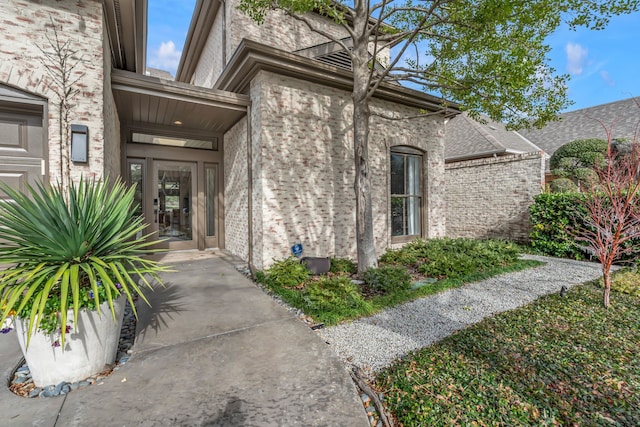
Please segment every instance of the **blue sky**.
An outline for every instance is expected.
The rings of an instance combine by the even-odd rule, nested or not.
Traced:
[[[560,74],[570,74],[569,97],[575,103],[567,110],[574,110],[628,98],[635,96],[640,97],[640,12],[632,15],[614,17],[606,30],[594,31],[583,29],[571,31],[564,27],[558,29],[548,40],[552,50],[550,54],[551,66]],[[148,0],[149,8],[147,66],[170,71],[174,76],[178,64],[194,6],[196,0]]]

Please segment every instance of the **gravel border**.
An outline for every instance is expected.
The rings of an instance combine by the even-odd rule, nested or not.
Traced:
[[[478,322],[486,317],[531,303],[541,296],[560,291],[563,286],[570,287],[601,277],[601,264],[595,263],[530,255],[521,257],[546,262],[543,266],[498,276],[399,305],[370,317],[318,330],[319,335],[329,344],[344,362],[360,367],[366,374],[374,374],[410,352],[430,345],[461,329]]]

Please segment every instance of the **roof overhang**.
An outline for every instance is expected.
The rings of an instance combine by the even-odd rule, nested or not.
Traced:
[[[138,124],[153,125],[167,129],[171,128],[177,131],[186,130],[215,133],[224,133],[246,115],[250,101],[247,96],[213,89],[208,89],[120,70],[114,70],[112,74],[112,89],[121,123],[132,125]]]
[[[112,61],[114,68],[140,73],[144,73],[146,65],[147,14],[147,0],[104,0],[103,5],[108,37],[110,42]]]
[[[219,89],[232,92],[246,93],[253,78],[261,71],[267,71],[348,91],[353,90],[353,73],[350,71],[255,42],[250,40],[244,39],[241,43],[218,80],[214,86]],[[455,116],[461,112],[456,104],[448,102],[444,103],[441,98],[401,86],[383,82],[376,91],[374,97],[412,107],[423,109],[428,112],[440,112],[446,117]]]

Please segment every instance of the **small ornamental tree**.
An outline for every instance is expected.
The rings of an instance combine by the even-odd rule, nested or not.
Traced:
[[[604,282],[604,306],[609,307],[610,285],[611,285],[610,274],[612,265],[621,259],[640,253],[640,247],[630,244],[632,240],[640,238],[640,149],[636,138],[627,153],[621,153],[613,147],[611,136],[611,128],[607,132],[608,145],[604,163],[594,167],[596,179],[585,191],[588,195],[583,201],[583,205],[587,212],[584,225],[573,230],[577,240],[585,242],[587,247],[591,249],[601,264]]]
[[[550,167],[554,175],[564,178],[570,179],[581,187],[590,180],[594,178],[594,167],[603,164],[605,155],[609,144],[605,139],[580,139],[569,142],[563,145],[551,156],[550,163]]]

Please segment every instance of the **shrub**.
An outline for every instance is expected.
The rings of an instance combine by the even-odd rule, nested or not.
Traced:
[[[303,299],[305,303],[304,312],[316,319],[331,324],[336,323],[340,320],[345,318],[362,315],[366,315],[372,311],[370,304],[363,300],[358,287],[347,277],[341,276],[327,277],[325,276],[309,283],[303,291]]]
[[[531,246],[535,251],[546,255],[579,259],[585,258],[583,252],[577,244],[571,233],[571,228],[575,228],[582,222],[586,212],[583,206],[585,195],[578,193],[544,193],[534,197],[534,202],[529,208],[532,230],[530,234]]]
[[[550,167],[554,174],[575,181],[587,181],[593,177],[593,168],[604,163],[608,145],[606,140],[600,139],[582,139],[569,142],[563,145],[551,156],[550,163]]]
[[[385,266],[378,268],[371,268],[364,273],[364,280],[369,287],[375,290],[387,293],[403,290],[408,290],[411,286],[412,283],[411,278],[405,267],[395,266]]]
[[[381,259],[382,262],[394,265],[402,265],[415,268],[427,276],[440,278],[447,277],[458,277],[488,270],[497,267],[504,266],[515,261],[520,253],[520,248],[515,244],[509,242],[497,240],[478,240],[461,238],[455,239],[443,239],[416,240],[399,249],[386,252]]]
[[[611,285],[611,289],[617,292],[625,293],[633,296],[640,297],[640,272],[634,269],[627,269],[616,273],[612,276]]]
[[[343,273],[348,274],[352,274],[356,272],[356,267],[355,263],[351,260],[347,258],[331,258],[331,265],[330,272],[333,273],[339,274]]]
[[[556,193],[576,192],[578,188],[576,184],[572,180],[568,178],[556,178],[549,184],[551,192]]]
[[[257,281],[272,289],[283,288],[294,288],[304,283],[310,277],[310,271],[295,257],[290,257],[283,260],[277,261],[267,270],[256,274]]]

